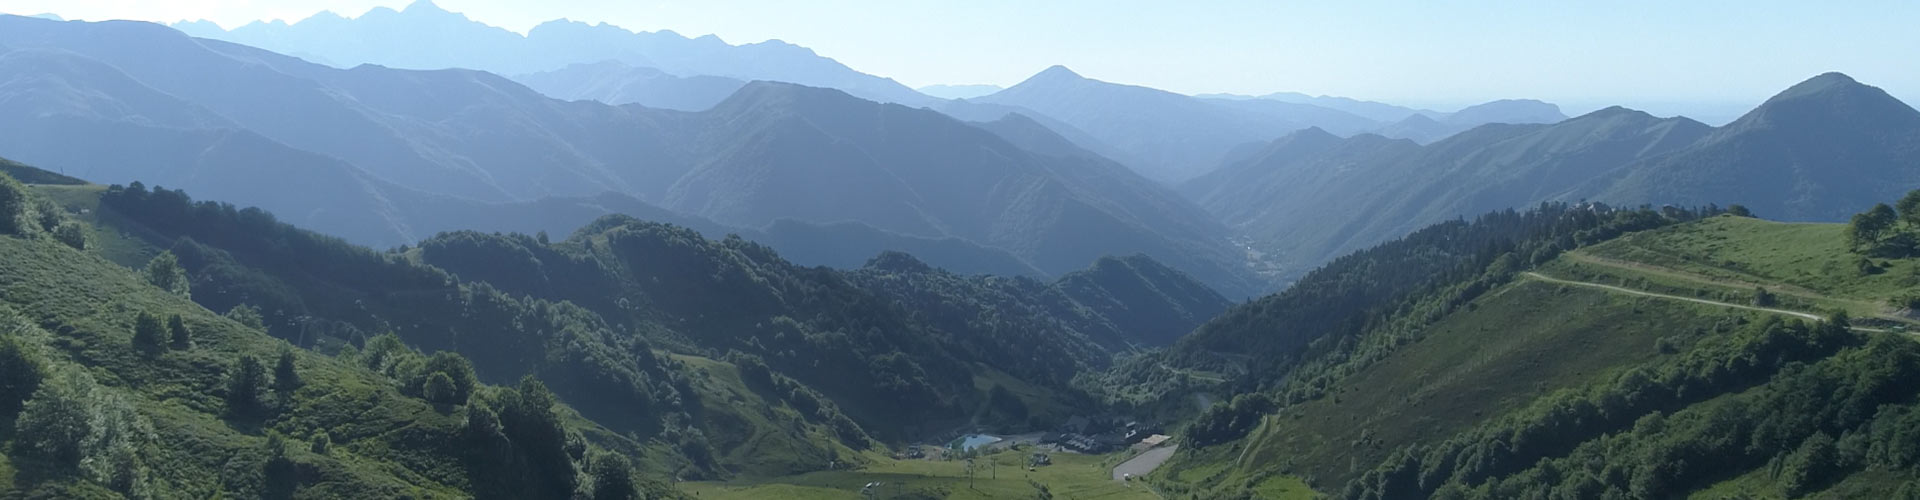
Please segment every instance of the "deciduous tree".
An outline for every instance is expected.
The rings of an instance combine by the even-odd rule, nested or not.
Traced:
[[[190,283],[185,271],[180,265],[175,255],[169,251],[164,251],[151,259],[145,269],[145,276],[150,284],[183,297],[190,297]]]
[[[1912,190],[1896,202],[1895,208],[1897,209],[1899,220],[1910,230],[1920,230],[1920,190]]]

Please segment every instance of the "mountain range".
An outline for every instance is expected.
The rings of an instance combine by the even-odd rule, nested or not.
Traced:
[[[1385,103],[1333,96],[1312,96],[1290,91],[1259,96],[1227,94],[1204,94],[1196,96],[1204,99],[1242,103],[1279,102],[1314,106],[1349,113],[1375,122],[1365,132],[1392,138],[1409,139],[1421,144],[1427,144],[1484,124],[1493,123],[1528,124],[1535,123],[1556,123],[1567,118],[1556,105],[1536,100],[1524,99],[1503,99],[1475,105],[1452,112],[1445,112],[1409,108]],[[1316,126],[1344,135],[1351,135],[1339,127]]]
[[[1370,132],[1428,142],[1481,124],[1554,122],[1565,118],[1554,105],[1537,101],[1497,101],[1450,113],[1413,110],[1382,104],[1338,98],[1245,97],[1222,95],[1190,96],[1144,87],[1111,83],[1084,77],[1063,66],[1053,66],[1004,91],[967,100],[971,102],[1019,107],[1059,120],[1122,152],[1116,158],[1150,178],[1167,182],[1181,182],[1206,173],[1250,144],[1267,142],[1297,130],[1315,128],[1343,136]]]
[[[1920,182],[1919,112],[1879,90],[1836,73],[1819,76],[1786,90],[1734,122],[1717,129],[1686,118],[1661,118],[1615,106],[1554,124],[1487,124],[1428,145],[1367,134],[1343,138],[1316,128],[1294,133],[1181,186],[1181,191],[1251,239],[1284,269],[1303,269],[1435,222],[1489,211],[1525,207],[1545,201],[1602,201],[1615,206],[1741,204],[1764,216],[1791,221],[1838,221]]]
[[[653,68],[679,77],[714,76],[745,80],[769,80],[840,89],[867,99],[926,106],[936,100],[889,79],[860,73],[808,49],[776,40],[740,45],[729,44],[712,35],[688,38],[671,31],[635,32],[611,25],[558,20],[541,23],[524,35],[471,20],[462,14],[449,12],[427,0],[418,0],[399,11],[379,6],[353,19],[328,11],[294,23],[280,21],[251,23],[228,31],[206,21],[176,23],[172,26],[196,37],[219,39],[269,50],[344,69],[368,63],[395,68],[433,70],[455,68],[481,70],[503,75],[519,75],[558,70],[571,65],[618,61],[632,66]]]
[[[636,104],[652,108],[686,111],[703,111],[711,108],[744,86],[748,82],[732,78],[706,75],[676,76],[653,68],[631,66],[622,62],[610,60],[597,63],[580,63],[549,71],[513,76],[514,80],[550,97],[563,100],[588,100],[617,105]]]
[[[550,97],[688,111],[707,110],[749,81],[762,80],[838,89],[863,99],[937,109],[969,121],[993,121],[1006,113],[980,116],[956,99],[1006,106],[1031,118],[1071,126],[1094,140],[1081,140],[1074,132],[1059,130],[1085,149],[1097,151],[1157,181],[1183,180],[1199,174],[1236,146],[1269,140],[1305,127],[1319,127],[1343,136],[1366,131],[1428,143],[1480,124],[1551,122],[1564,118],[1553,105],[1531,101],[1500,101],[1453,113],[1419,111],[1350,99],[1277,94],[1255,98],[1220,96],[1197,98],[1140,87],[1107,84],[1084,79],[1063,68],[1052,68],[1009,90],[990,85],[928,86],[933,95],[916,91],[891,80],[859,72],[805,48],[776,40],[735,46],[710,35],[689,39],[671,31],[634,32],[610,25],[558,20],[538,25],[524,35],[481,23],[422,0],[399,10],[380,7],[352,19],[328,11],[297,22],[256,22],[227,31],[205,20],[172,25],[193,36],[228,41],[277,52],[340,68],[370,64],[406,70],[476,69],[510,77]]]
[[[1614,106],[1568,119],[1551,103],[1507,99],[1446,113],[1327,96],[1190,96],[1093,80],[1055,66],[1012,88],[933,88],[978,96],[913,104],[868,99],[836,87],[664,70],[686,47],[518,73],[328,65],[141,22],[83,23],[0,15],[0,157],[0,192],[0,498],[188,497],[773,498],[798,495],[948,497],[961,487],[993,497],[1210,498],[1656,498],[1674,494],[1768,497],[1907,498],[1920,491],[1920,345],[1911,341],[1920,264],[1911,203],[1920,193],[1920,110],[1838,72],[1795,84],[1723,127]],[[500,33],[425,3],[341,21],[378,36],[437,24],[508,60],[537,37]],[[1086,454],[966,447],[976,434],[1055,436]],[[1155,432],[1174,436],[1157,469],[1132,469],[1135,441]],[[476,56],[403,47],[388,56],[413,65]],[[599,26],[597,47],[662,37]],[[326,15],[278,31],[326,29]]]
[[[100,182],[148,181],[270,209],[298,223],[367,244],[399,246],[453,228],[492,230],[491,221],[469,215],[496,211],[486,205],[533,203],[549,199],[589,200],[610,192],[733,227],[760,228],[784,219],[823,224],[854,222],[910,238],[961,239],[1006,252],[1029,266],[1054,275],[1081,268],[1103,255],[1149,254],[1236,297],[1266,289],[1244,271],[1244,257],[1230,245],[1225,228],[1180,196],[1041,127],[979,128],[930,110],[864,101],[836,90],[767,82],[750,83],[708,111],[693,113],[549,98],[502,77],[469,70],[412,71],[370,66],[342,70],[235,44],[189,37],[157,25],[130,22],[74,23],[0,17],[0,75],[5,75],[0,155],[61,169]],[[586,219],[550,221],[542,230],[565,233]],[[600,215],[591,202],[573,213]],[[1045,154],[1016,144],[1051,145]]]
[[[981,84],[959,85],[949,85],[941,84],[921,87],[916,89],[920,93],[943,99],[966,99],[985,96],[1004,90],[1002,86]]]

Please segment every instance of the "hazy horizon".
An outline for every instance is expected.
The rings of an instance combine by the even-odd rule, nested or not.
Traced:
[[[435,4],[480,22],[522,33],[541,22],[563,18],[645,31],[669,30],[691,37],[712,34],[737,45],[775,39],[811,48],[856,70],[894,79],[910,87],[982,84],[1010,86],[1047,67],[1062,64],[1089,78],[1192,94],[1225,93],[1252,95],[1283,92],[1349,97],[1446,111],[1494,99],[1537,99],[1559,104],[1570,116],[1617,104],[1662,115],[1683,114],[1718,124],[1792,84],[1826,71],[1841,71],[1911,103],[1920,101],[1920,72],[1904,71],[1902,59],[1920,49],[1920,39],[1897,20],[1920,18],[1920,4],[1881,2],[1815,5],[1704,2],[1676,6],[1653,2],[1589,7],[1511,3],[1465,6],[1382,1],[1326,6],[1235,1],[1192,10],[1152,4],[1115,7],[1080,1],[1035,5],[1007,2],[896,5],[885,2],[836,1],[833,8],[756,1],[624,3],[598,0],[541,6],[501,0],[439,0]],[[229,29],[254,21],[299,21],[325,10],[354,18],[377,6],[403,10],[413,0],[195,0],[162,4],[116,0],[3,0],[0,12],[25,15],[48,13],[79,20],[133,19],[166,23],[205,19]]]

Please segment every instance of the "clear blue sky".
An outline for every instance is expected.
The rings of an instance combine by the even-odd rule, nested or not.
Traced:
[[[1915,104],[1920,98],[1920,1],[1631,0],[1602,2],[1367,0],[1320,1],[944,0],[439,0],[438,5],[482,21],[521,32],[553,17],[606,22],[637,30],[669,29],[688,35],[715,34],[735,44],[775,38],[804,45],[862,71],[888,76],[914,87],[938,83],[1012,84],[1052,64],[1064,64],[1089,77],[1189,93],[1300,91],[1445,107],[1497,98],[1528,97],[1560,102],[1572,112],[1618,102],[1648,108],[1693,103],[1750,105],[1787,86],[1821,72],[1838,69]],[[353,16],[377,5],[401,8],[408,0],[0,0],[0,13],[53,13],[77,19],[212,20],[230,28],[257,19],[298,20],[323,9]]]

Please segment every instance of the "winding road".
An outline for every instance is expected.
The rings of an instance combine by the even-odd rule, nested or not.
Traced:
[[[1650,292],[1597,283],[1575,281],[1556,278],[1531,271],[1524,273],[1527,277],[1545,282],[1573,286],[1593,288],[1619,293],[1683,301],[1716,306],[1786,315],[1816,321],[1824,321],[1825,317],[1811,313],[1781,309],[1769,308],[1674,295]],[[1851,329],[1868,332],[1887,333],[1888,330],[1855,326]]]
[[[1535,272],[1525,272],[1527,276],[1539,280],[1552,283],[1595,288],[1627,294],[1672,299],[1710,305],[1742,309],[1788,315],[1816,321],[1825,320],[1821,316],[1803,312],[1730,303],[1690,297],[1656,293],[1596,283],[1567,280],[1551,277]]]
[[[1177,444],[1149,450],[1116,466],[1112,471],[1112,478],[1116,481],[1125,481],[1127,477],[1142,477],[1154,471],[1172,457],[1178,448]]]

